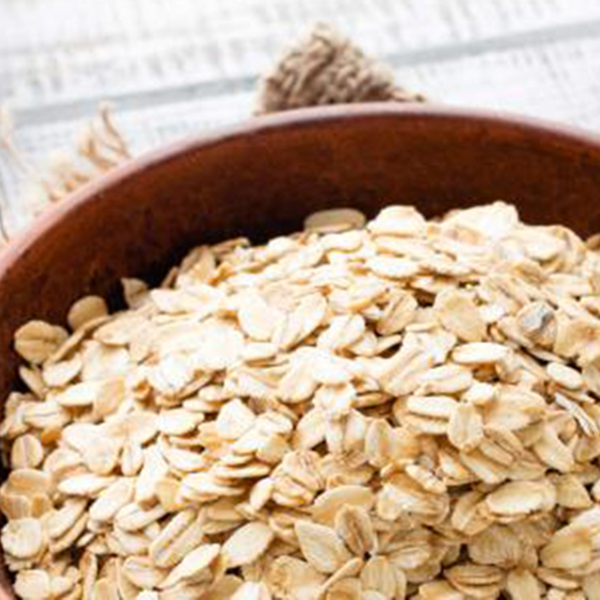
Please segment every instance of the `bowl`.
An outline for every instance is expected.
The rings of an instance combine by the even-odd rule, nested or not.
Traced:
[[[369,104],[298,110],[254,120],[219,132],[196,136],[134,160],[87,186],[40,218],[29,231],[9,244],[0,257],[0,399],[17,386],[16,357],[10,347],[14,330],[32,317],[63,323],[70,304],[83,294],[94,293],[108,297],[115,308],[119,304],[118,281],[121,276],[136,276],[155,282],[193,246],[244,234],[256,242],[300,228],[304,217],[314,210],[351,205],[371,215],[389,203],[415,204],[428,217],[451,209],[501,199],[516,203],[524,220],[540,224],[562,223],[584,236],[600,231],[600,138],[579,130],[514,116],[430,106],[407,107],[391,104]],[[12,598],[8,574],[3,568],[0,577],[0,599]]]

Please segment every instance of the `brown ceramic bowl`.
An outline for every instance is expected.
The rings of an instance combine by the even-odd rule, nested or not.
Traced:
[[[518,204],[523,218],[534,223],[563,223],[584,236],[600,231],[600,138],[575,130],[516,117],[436,107],[406,107],[390,104],[372,104],[302,110],[254,120],[224,131],[195,137],[135,160],[85,188],[40,219],[23,237],[11,243],[0,259],[0,399],[17,384],[15,374],[16,361],[10,345],[13,331],[33,316],[60,323],[73,300],[86,293],[107,295],[118,305],[118,279],[122,276],[136,276],[156,281],[194,245],[244,234],[257,241],[300,228],[304,216],[314,210],[337,206],[354,206],[371,215],[388,203],[416,204],[427,216],[439,214],[451,208],[502,199]],[[12,597],[6,572],[0,584],[0,600]]]

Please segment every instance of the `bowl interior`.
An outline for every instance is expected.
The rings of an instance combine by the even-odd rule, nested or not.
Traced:
[[[426,107],[411,108],[376,104],[299,111],[255,120],[224,133],[196,138],[134,161],[100,181],[90,185],[45,216],[24,237],[12,243],[0,258],[0,403],[16,383],[16,359],[9,346],[15,328],[34,317],[62,322],[71,303],[86,292],[107,295],[118,304],[118,278],[135,275],[155,282],[193,246],[243,234],[256,241],[297,229],[308,212],[329,207],[354,206],[371,215],[389,203],[415,204],[429,217],[449,209],[501,199],[517,204],[524,219],[533,223],[563,223],[584,236],[600,231],[600,142],[589,135],[539,123],[485,114]],[[2,588],[9,589],[5,576]]]

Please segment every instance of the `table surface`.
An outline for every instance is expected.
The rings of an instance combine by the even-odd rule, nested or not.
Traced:
[[[278,55],[317,21],[329,22],[352,39],[368,53],[391,65],[400,84],[449,104],[515,111],[600,130],[600,1],[592,0],[101,0],[3,0],[0,16],[0,105],[6,105],[15,119],[15,141],[28,159],[42,168],[53,149],[70,147],[83,121],[93,115],[100,101],[111,101],[118,125],[136,153],[201,130],[242,119],[252,113],[258,77],[272,66]],[[23,192],[23,177],[6,156],[0,154],[0,201],[7,230],[14,233],[30,221],[33,207]]]

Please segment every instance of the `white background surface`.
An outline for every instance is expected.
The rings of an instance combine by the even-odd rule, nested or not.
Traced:
[[[16,142],[30,159],[43,166],[51,149],[69,147],[82,122],[93,114],[100,100],[110,100],[115,108],[118,123],[136,152],[214,126],[243,119],[252,112],[257,77],[271,67],[279,54],[317,21],[329,21],[369,53],[392,65],[401,84],[449,104],[509,110],[600,129],[600,1],[592,0],[0,0],[0,102],[8,105],[16,119]],[[30,208],[19,193],[21,179],[5,156],[0,156],[0,198],[7,227],[14,232],[30,221]]]

